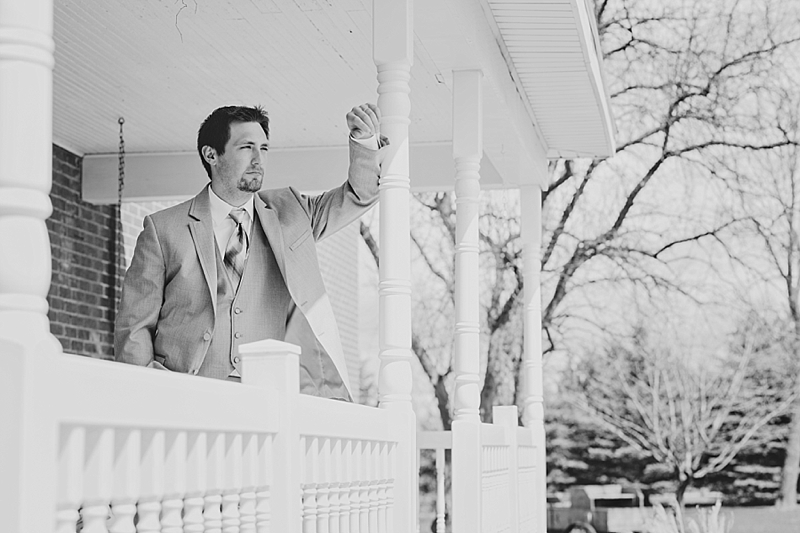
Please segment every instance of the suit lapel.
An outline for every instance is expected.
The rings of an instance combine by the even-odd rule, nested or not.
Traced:
[[[311,330],[315,339],[334,364],[347,389],[351,392],[347,368],[331,303],[325,289],[318,265],[300,261],[294,251],[285,249],[284,230],[275,210],[266,205],[266,200],[257,194],[255,204],[256,211],[280,269],[290,294]],[[314,239],[310,234],[307,238]],[[289,266],[285,265],[288,260]]]
[[[268,207],[260,196],[256,193],[255,200],[255,209],[258,215],[258,219],[267,238],[273,253],[275,257],[285,282],[289,285],[289,281],[287,277],[285,262],[284,242],[283,235],[278,217],[274,210]]]
[[[215,245],[208,190],[208,186],[192,200],[189,211],[189,230],[192,237],[199,260],[211,297],[214,310],[217,305],[217,275]]]

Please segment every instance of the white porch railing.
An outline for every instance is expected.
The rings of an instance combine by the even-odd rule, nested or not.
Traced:
[[[536,531],[536,465],[536,450],[531,429],[517,426],[517,407],[493,407],[493,424],[454,421],[453,431],[419,432],[417,436],[417,450],[436,450],[436,525],[434,529],[437,533],[445,533],[445,518],[448,513],[453,517],[452,531],[474,531],[484,533],[512,532],[517,533]],[[445,502],[445,452],[452,449],[452,511],[447,513]],[[478,479],[479,483],[468,483],[468,479]]]
[[[243,348],[243,385],[151,370],[75,356],[57,355],[28,358],[22,373],[13,353],[0,353],[0,375],[16,379],[0,379],[3,389],[0,420],[17,420],[19,426],[31,429],[32,448],[15,440],[14,426],[0,440],[0,454],[15,454],[20,470],[0,475],[0,509],[15,505],[27,531],[103,533],[164,532],[317,532],[324,533],[412,531],[415,504],[394,487],[417,481],[413,470],[396,468],[397,457],[415,441],[406,413],[299,395],[296,346],[267,340]]]

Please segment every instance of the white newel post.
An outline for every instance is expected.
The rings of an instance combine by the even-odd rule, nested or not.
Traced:
[[[493,424],[503,426],[506,428],[507,441],[509,446],[508,469],[508,481],[510,500],[507,504],[511,514],[510,527],[509,533],[520,533],[519,522],[519,488],[518,465],[518,440],[517,436],[518,420],[518,410],[516,405],[512,406],[493,406]]]
[[[453,500],[453,530],[461,532],[479,532],[481,525],[481,474],[480,423],[479,286],[479,240],[480,163],[482,155],[482,74],[477,69],[453,72],[453,153],[456,169],[455,186],[457,209],[455,255],[455,368],[456,374],[454,399],[455,417],[453,424],[452,480]]]
[[[239,346],[242,363],[242,383],[275,391],[276,401],[282,404],[279,432],[272,443],[262,443],[257,453],[259,457],[259,471],[256,476],[256,529],[292,533],[301,533],[301,501],[299,497],[301,488],[300,462],[304,459],[300,447],[298,419],[299,363],[300,348],[296,345],[274,340],[265,340]]]
[[[4,531],[46,531],[55,528],[54,507],[40,502],[55,502],[55,474],[57,467],[57,435],[52,431],[40,434],[43,430],[30,420],[47,411],[42,398],[37,397],[33,388],[37,359],[60,353],[60,344],[50,335],[46,298],[50,283],[50,246],[45,220],[51,213],[49,194],[51,185],[52,127],[53,9],[51,0],[0,0],[0,252],[0,400],[0,426],[3,436],[0,440],[0,508]]]
[[[413,60],[413,0],[373,0],[373,56],[378,75],[378,103],[382,117],[381,131],[390,141],[381,169],[380,196],[379,338],[380,364],[378,383],[380,408],[404,411],[407,415],[408,449],[399,448],[394,493],[396,509],[393,514],[394,530],[406,532],[415,530],[417,512],[416,503],[417,484],[416,461],[416,422],[411,403],[412,385],[410,247],[410,221],[409,217],[410,183],[409,169],[410,71]]]
[[[541,282],[541,256],[542,230],[541,191],[537,185],[521,187],[521,230],[523,247],[524,313],[524,336],[523,367],[525,388],[523,396],[523,424],[533,431],[533,441],[536,446],[536,488],[535,493],[536,521],[536,533],[545,533],[547,524],[546,493],[546,462],[543,390]]]

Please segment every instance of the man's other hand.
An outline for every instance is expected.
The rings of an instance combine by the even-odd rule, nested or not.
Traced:
[[[374,104],[370,103],[366,103],[359,106],[354,107],[346,116],[351,136],[355,139],[365,139],[374,136],[380,139],[380,109]]]

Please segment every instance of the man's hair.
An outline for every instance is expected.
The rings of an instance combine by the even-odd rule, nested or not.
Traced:
[[[214,110],[203,122],[198,132],[197,149],[204,167],[210,179],[211,176],[211,167],[202,155],[202,147],[207,146],[213,147],[219,156],[224,153],[225,146],[230,138],[230,127],[233,122],[255,122],[260,125],[269,140],[269,119],[265,110],[260,106],[249,107],[239,106],[225,106]]]

